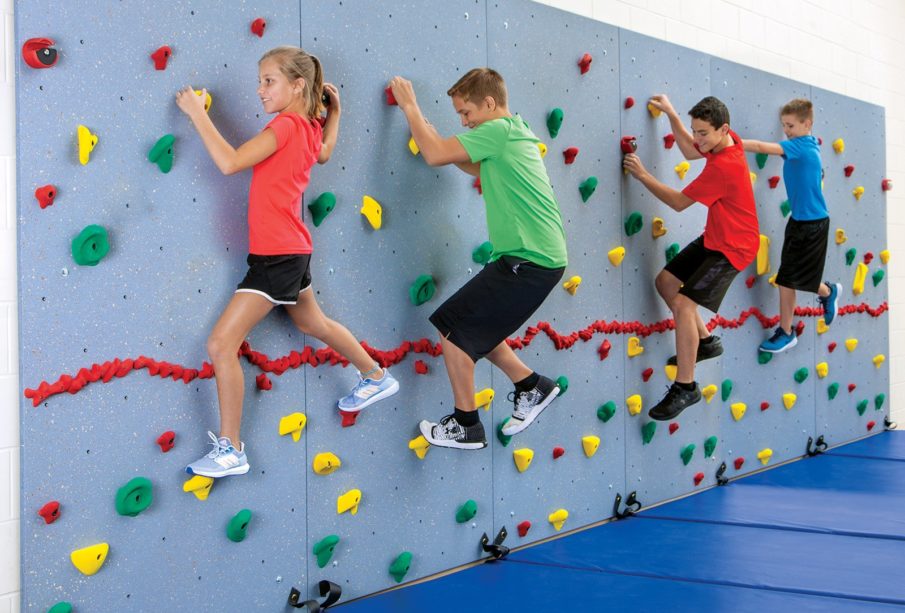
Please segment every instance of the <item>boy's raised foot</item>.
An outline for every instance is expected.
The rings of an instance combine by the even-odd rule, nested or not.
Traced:
[[[217,478],[234,475],[246,474],[250,469],[244,449],[244,442],[239,450],[235,448],[229,438],[223,437],[218,437],[209,431],[208,433],[213,449],[205,456],[185,467],[185,472],[189,474]]]
[[[818,295],[818,300],[824,310],[824,321],[827,326],[831,325],[838,311],[838,299],[842,291],[842,285],[839,283],[833,283],[825,282],[830,290],[830,294],[826,297],[822,297]]]
[[[797,345],[797,336],[794,330],[787,334],[781,327],[777,327],[772,336],[767,340],[761,343],[758,350],[770,353],[780,353]]]
[[[457,421],[453,413],[442,418],[439,423],[434,423],[427,420],[420,421],[419,428],[421,433],[430,444],[435,446],[469,450],[485,448],[487,443],[483,426],[479,419],[473,426],[464,426]]]
[[[525,391],[516,391],[512,393],[510,398],[514,403],[513,414],[502,430],[503,435],[509,436],[519,433],[528,427],[553,400],[557,397],[561,390],[558,384],[547,377],[539,376],[538,381],[532,389]]]
[[[686,408],[700,401],[702,397],[701,391],[697,383],[693,381],[693,389],[689,390],[683,388],[681,384],[677,383],[673,383],[662,400],[647,413],[652,419],[660,421],[666,421],[674,419]]]
[[[340,411],[349,412],[357,412],[378,401],[390,397],[399,391],[399,383],[390,373],[388,369],[384,369],[384,374],[381,379],[363,378],[359,376],[359,381],[350,393],[338,401],[338,407]]]
[[[723,347],[719,336],[712,335],[705,339],[701,339],[698,345],[696,357],[696,363],[717,357],[723,354]],[[667,364],[673,366],[677,365],[677,357],[674,355],[667,359]]]

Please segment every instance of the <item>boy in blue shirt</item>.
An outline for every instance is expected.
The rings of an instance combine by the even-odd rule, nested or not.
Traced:
[[[796,302],[796,290],[816,293],[823,308],[825,324],[830,325],[837,314],[838,300],[842,287],[840,283],[828,283],[821,280],[823,273],[829,235],[829,216],[822,190],[822,168],[818,141],[811,133],[813,122],[813,105],[807,99],[793,99],[782,108],[780,116],[784,134],[788,140],[777,143],[748,140],[743,141],[745,151],[783,156],[783,176],[791,208],[791,216],[786,227],[779,270],[775,281],[780,290],[780,324],[771,337],[758,347],[762,352],[779,353],[797,345],[797,337],[792,327]]]

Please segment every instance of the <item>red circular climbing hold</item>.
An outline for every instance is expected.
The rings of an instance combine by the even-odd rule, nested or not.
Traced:
[[[752,288],[757,278],[753,275],[747,278],[745,282],[746,285],[749,289]]]
[[[863,257],[863,260],[865,265],[869,265],[873,259],[874,255],[872,252],[866,252]]]
[[[156,70],[161,71],[166,69],[168,60],[173,52],[168,45],[163,45],[150,55],[154,63]]]
[[[525,537],[527,534],[531,526],[531,521],[525,520],[517,525],[517,530],[520,537]]]
[[[424,361],[420,360],[416,360],[414,363],[414,369],[417,374],[423,375],[427,374],[429,369],[427,365]]]
[[[391,106],[393,105],[397,105],[397,102],[392,91],[392,87],[387,86],[384,91],[386,96],[386,104]]]
[[[855,390],[857,386],[853,383],[849,383],[848,385],[848,389],[849,393],[851,393]]]
[[[669,424],[668,430],[670,435],[674,434],[675,432],[679,430],[679,424],[675,422],[673,422]]]
[[[591,64],[593,60],[592,56],[588,53],[584,53],[578,62],[578,66],[580,67],[580,74],[585,74],[589,71]]]
[[[601,344],[598,349],[598,353],[601,361],[607,358],[612,347],[610,342],[608,339],[604,339],[604,340]]]
[[[342,420],[342,428],[350,427],[355,425],[357,417],[361,411],[350,412],[340,411],[340,413]]]
[[[259,37],[263,37],[264,32],[266,27],[266,19],[259,17],[252,21],[250,26],[251,32]]]
[[[854,171],[855,170],[855,166],[850,164],[851,165],[846,165],[844,168],[844,173],[845,177],[850,177]]]
[[[624,105],[624,109],[629,109],[633,107],[635,103],[635,101],[633,97],[630,96],[625,98]]]
[[[674,146],[675,142],[675,137],[673,133],[669,133],[663,137],[664,144],[664,148],[670,149]]]
[[[769,177],[768,182],[770,189],[775,189],[780,181],[780,177],[778,176],[773,176]]]
[[[694,478],[694,482],[695,486],[698,486],[703,480],[705,476],[703,472],[699,472],[695,474]]]
[[[868,431],[871,431],[876,424],[876,422],[872,420],[868,422],[866,426]]]
[[[884,192],[892,190],[893,186],[892,180],[887,178],[884,178],[881,183],[881,188]]]
[[[761,403],[760,408],[761,411],[766,411],[768,408],[769,410],[770,405],[768,402],[765,401]]]
[[[38,515],[42,517],[46,524],[51,524],[59,518],[60,514],[60,503],[57,501],[50,501],[41,507],[38,512]]]
[[[162,452],[166,453],[174,447],[176,435],[174,431],[166,431],[159,436],[156,440],[156,444],[160,446]]]
[[[565,164],[572,164],[579,153],[579,149],[576,147],[569,147],[563,151],[564,161]]]
[[[53,40],[48,38],[32,38],[25,41],[22,48],[22,56],[27,65],[33,68],[40,69],[49,68],[55,65],[59,57],[57,51],[53,46],[55,44]]]
[[[41,210],[53,204],[57,191],[54,185],[49,184],[44,186],[40,187],[35,190],[35,196],[39,203]]]
[[[635,136],[622,136],[620,143],[620,148],[622,153],[625,154],[634,153],[637,149],[637,142]]]
[[[553,448],[553,459],[557,459],[563,455],[564,455],[565,451],[566,450],[562,447],[558,446]]]
[[[734,460],[734,466],[736,470],[739,470],[743,465],[745,461],[744,457],[739,457]]]
[[[837,344],[836,342],[832,342],[828,344],[828,352],[831,353],[834,351],[837,346]]]
[[[654,371],[653,368],[649,367],[643,371],[642,374],[642,378],[644,382],[648,382],[650,379]]]

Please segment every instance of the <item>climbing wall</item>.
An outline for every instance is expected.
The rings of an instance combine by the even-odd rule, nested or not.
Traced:
[[[207,610],[215,598],[240,611],[282,606],[294,586],[304,599],[318,598],[318,581],[333,581],[347,600],[481,558],[480,537],[508,529],[507,546],[521,546],[611,517],[616,495],[649,505],[714,484],[721,462],[728,478],[801,456],[809,436],[837,444],[883,428],[888,387],[886,355],[885,226],[883,109],[526,1],[459,0],[427,6],[332,0],[294,5],[256,0],[235,5],[227,15],[215,2],[175,1],[165,13],[131,0],[104,7],[82,0],[59,6],[40,0],[17,9],[16,43],[47,35],[61,54],[55,67],[39,71],[17,61],[19,247],[22,403],[22,525],[23,610],[44,611],[63,600],[82,610]],[[315,243],[312,271],[319,303],[390,366],[403,391],[352,419],[339,416],[334,404],[354,383],[354,372],[275,311],[250,335],[242,357],[247,387],[243,433],[252,467],[249,475],[196,486],[181,469],[205,450],[205,431],[217,428],[216,392],[205,350],[206,336],[245,270],[247,173],[226,178],[218,172],[173,97],[180,86],[207,87],[212,95],[211,117],[230,143],[244,142],[267,122],[255,93],[259,55],[279,44],[300,44],[321,58],[327,80],[340,87],[343,111],[340,141],[328,165],[315,167],[304,205],[330,191],[337,206],[316,228],[303,206]],[[468,68],[495,66],[507,78],[511,110],[527,120],[547,148],[545,160],[562,212],[570,257],[564,277],[574,291],[558,288],[511,342],[528,364],[568,385],[565,393],[530,429],[508,441],[496,433],[511,409],[509,380],[482,361],[476,369],[476,392],[496,392],[482,418],[491,448],[473,454],[430,448],[422,459],[411,448],[419,420],[451,413],[453,402],[429,313],[480,269],[471,254],[487,237],[482,200],[470,177],[453,168],[431,168],[409,151],[407,124],[382,91],[395,73],[411,79],[426,117],[445,135],[462,129],[445,92]],[[702,313],[727,348],[723,358],[700,364],[697,379],[715,393],[670,424],[651,422],[646,414],[670,384],[666,361],[674,352],[670,315],[652,286],[671,246],[683,247],[704,228],[704,207],[674,213],[621,171],[620,139],[634,136],[642,162],[665,183],[680,190],[700,172],[702,161],[685,162],[677,146],[669,147],[670,122],[647,111],[647,97],[664,90],[682,115],[708,93],[724,99],[740,136],[779,141],[778,107],[793,96],[811,96],[815,104],[832,224],[847,240],[830,244],[826,277],[843,283],[844,314],[824,333],[814,304],[801,295],[803,334],[798,347],[763,364],[755,348],[778,320],[778,292],[768,281],[779,265],[785,196],[778,157],[759,167],[750,154],[763,235],[769,238],[770,271],[758,276],[755,264],[739,274],[718,316]],[[106,227],[111,251],[94,267],[73,262],[71,240],[90,223]],[[150,481],[154,502],[134,517],[116,512],[117,490],[139,476]],[[110,550],[98,574],[83,577],[69,560],[71,551],[107,542]],[[175,136],[173,170],[163,173],[147,154],[166,133]],[[437,295],[419,307],[409,301],[409,287],[421,274],[434,277]],[[76,128],[81,123],[99,139],[85,166],[78,159]],[[382,227],[376,231],[359,211],[366,195],[382,205]],[[296,412],[307,418],[298,438],[279,434],[281,419]],[[231,519],[244,509],[252,511],[244,541],[231,542]],[[315,474],[319,454],[331,453],[342,463],[333,474]],[[150,55],[163,45],[171,47],[165,70],[156,70]],[[41,208],[34,191],[53,184],[54,204]],[[851,292],[858,264],[868,266],[863,293]],[[555,137],[547,119],[556,108],[564,113]],[[140,487],[129,500],[148,500]]]

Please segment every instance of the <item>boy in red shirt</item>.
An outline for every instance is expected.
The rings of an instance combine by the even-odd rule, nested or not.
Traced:
[[[741,139],[730,129],[728,108],[714,96],[704,98],[690,110],[692,133],[687,130],[665,94],[651,97],[650,103],[668,116],[680,150],[687,159],[706,158],[706,164],[701,174],[680,192],[661,183],[648,172],[635,154],[625,155],[623,167],[643,184],[651,193],[671,208],[680,212],[698,201],[709,209],[703,234],[687,246],[663,268],[655,280],[657,290],[673,313],[676,333],[676,356],[669,361],[677,366],[676,379],[664,398],[648,412],[655,420],[670,420],[701,399],[701,392],[694,379],[695,362],[719,356],[723,351],[719,338],[710,335],[698,310],[698,304],[716,313],[730,284],[737,274],[755,259],[759,244],[759,231],[751,180]]]

